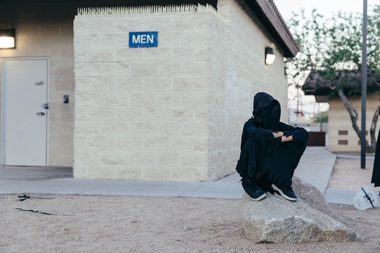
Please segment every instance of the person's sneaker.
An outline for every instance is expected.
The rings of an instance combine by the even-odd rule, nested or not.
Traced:
[[[244,178],[240,181],[242,182],[242,186],[246,193],[250,196],[252,200],[257,201],[261,200],[266,197],[266,193],[258,186],[254,180],[246,179],[248,178]]]
[[[285,189],[281,189],[275,185],[273,184],[272,183],[272,188],[283,197],[288,200],[291,201],[296,201],[297,199],[297,197],[292,189],[292,187],[291,186]]]

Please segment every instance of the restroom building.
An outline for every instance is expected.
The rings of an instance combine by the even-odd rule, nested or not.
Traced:
[[[299,49],[272,0],[168,1],[71,1],[53,0],[19,1],[15,0],[0,3],[0,32],[14,32],[15,46],[0,50],[1,110],[1,164],[11,166],[49,166],[72,167],[76,178],[198,181],[216,180],[234,172],[239,153],[242,125],[251,116],[253,97],[259,91],[268,92],[278,99],[282,106],[282,121],[287,122],[287,82],[284,72],[284,57],[294,57]],[[267,53],[274,54],[275,60],[271,65],[265,62]]]

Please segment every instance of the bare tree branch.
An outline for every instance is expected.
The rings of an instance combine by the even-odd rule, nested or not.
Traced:
[[[371,142],[371,144],[369,152],[372,153],[375,151],[376,143],[375,133],[376,129],[377,122],[380,111],[380,106],[378,106],[374,113],[370,130]]]
[[[338,92],[339,96],[347,111],[350,117],[352,124],[352,126],[357,135],[360,141],[361,137],[361,132],[357,124],[358,117],[358,113],[349,101],[345,95],[342,88],[338,90]],[[371,149],[370,148],[368,141],[366,139],[366,149],[367,151]]]

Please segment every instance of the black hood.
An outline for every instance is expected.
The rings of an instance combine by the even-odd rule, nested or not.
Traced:
[[[254,96],[253,111],[253,115],[255,122],[256,126],[264,129],[273,130],[276,128],[280,120],[281,112],[281,107],[279,102],[270,95],[264,92],[259,92]]]

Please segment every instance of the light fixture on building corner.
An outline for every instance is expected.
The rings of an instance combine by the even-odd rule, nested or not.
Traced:
[[[274,49],[271,47],[265,47],[265,64],[268,65],[272,64],[274,62],[275,58]]]
[[[14,49],[15,47],[15,29],[13,28],[11,29],[0,29],[0,49]]]

